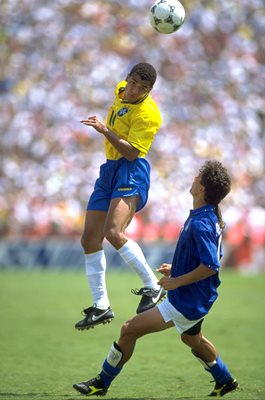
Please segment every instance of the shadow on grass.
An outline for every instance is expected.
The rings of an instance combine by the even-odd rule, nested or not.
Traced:
[[[80,394],[73,395],[71,394],[63,394],[41,393],[9,393],[11,392],[4,393],[0,392],[0,400],[8,400],[13,398],[22,399],[39,399],[48,398],[56,400],[59,399],[76,400],[78,397],[80,400]],[[127,397],[123,397],[123,400],[172,400],[172,398],[158,397],[144,397],[140,398],[132,397],[134,398]],[[194,398],[192,397],[174,397],[174,400],[191,400]],[[106,400],[121,400],[121,399],[122,398],[107,397]]]
[[[42,393],[9,393],[11,392],[4,393],[0,392],[0,400],[6,400],[14,398],[21,399],[42,399],[46,398],[55,399],[66,399],[71,400],[71,399],[75,400],[78,395],[75,396],[71,394],[62,394]]]

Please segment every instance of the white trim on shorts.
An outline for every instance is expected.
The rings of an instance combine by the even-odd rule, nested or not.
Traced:
[[[192,327],[197,323],[203,319],[203,317],[199,319],[195,320],[189,320],[182,314],[169,302],[168,298],[167,298],[160,303],[156,305],[163,318],[165,322],[167,322],[172,321],[174,324],[178,332],[181,334],[186,331]]]

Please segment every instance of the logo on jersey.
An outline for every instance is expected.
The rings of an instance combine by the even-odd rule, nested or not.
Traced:
[[[222,231],[221,227],[220,227],[219,223],[216,223],[216,232],[218,236],[221,235]]]
[[[189,220],[187,224],[186,225],[185,227],[184,225],[184,230],[187,231],[190,225],[191,220]]]
[[[118,111],[118,116],[121,117],[127,113],[128,113],[129,109],[125,107],[124,107]]]
[[[116,190],[121,191],[129,191],[133,189],[129,187],[127,187],[129,188],[125,187],[123,188],[119,188]]]

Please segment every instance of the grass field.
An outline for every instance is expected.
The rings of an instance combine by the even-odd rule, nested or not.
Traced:
[[[139,299],[130,294],[130,288],[139,287],[139,280],[129,272],[109,272],[107,278],[111,303],[116,315],[111,324],[97,327],[93,330],[82,332],[74,331],[73,324],[81,318],[80,310],[91,303],[85,275],[81,272],[1,271],[0,279],[0,400],[24,399],[71,400],[84,398],[72,390],[72,384],[93,377],[97,374],[113,340],[117,339],[121,324],[129,317],[133,315]],[[246,277],[223,271],[219,298],[203,325],[204,334],[214,342],[234,376],[239,380],[241,387],[239,391],[229,394],[224,398],[239,400],[248,400],[265,399],[265,276]],[[168,399],[188,400],[195,399],[206,399],[213,386],[210,382],[211,378],[194,358],[187,347],[181,342],[174,328],[167,331],[147,336],[140,340],[133,357],[113,384],[105,399],[143,400]]]

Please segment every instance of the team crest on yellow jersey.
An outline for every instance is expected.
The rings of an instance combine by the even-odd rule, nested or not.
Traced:
[[[120,117],[126,114],[127,112],[128,114],[129,109],[126,107],[124,107],[118,111],[118,116]]]

